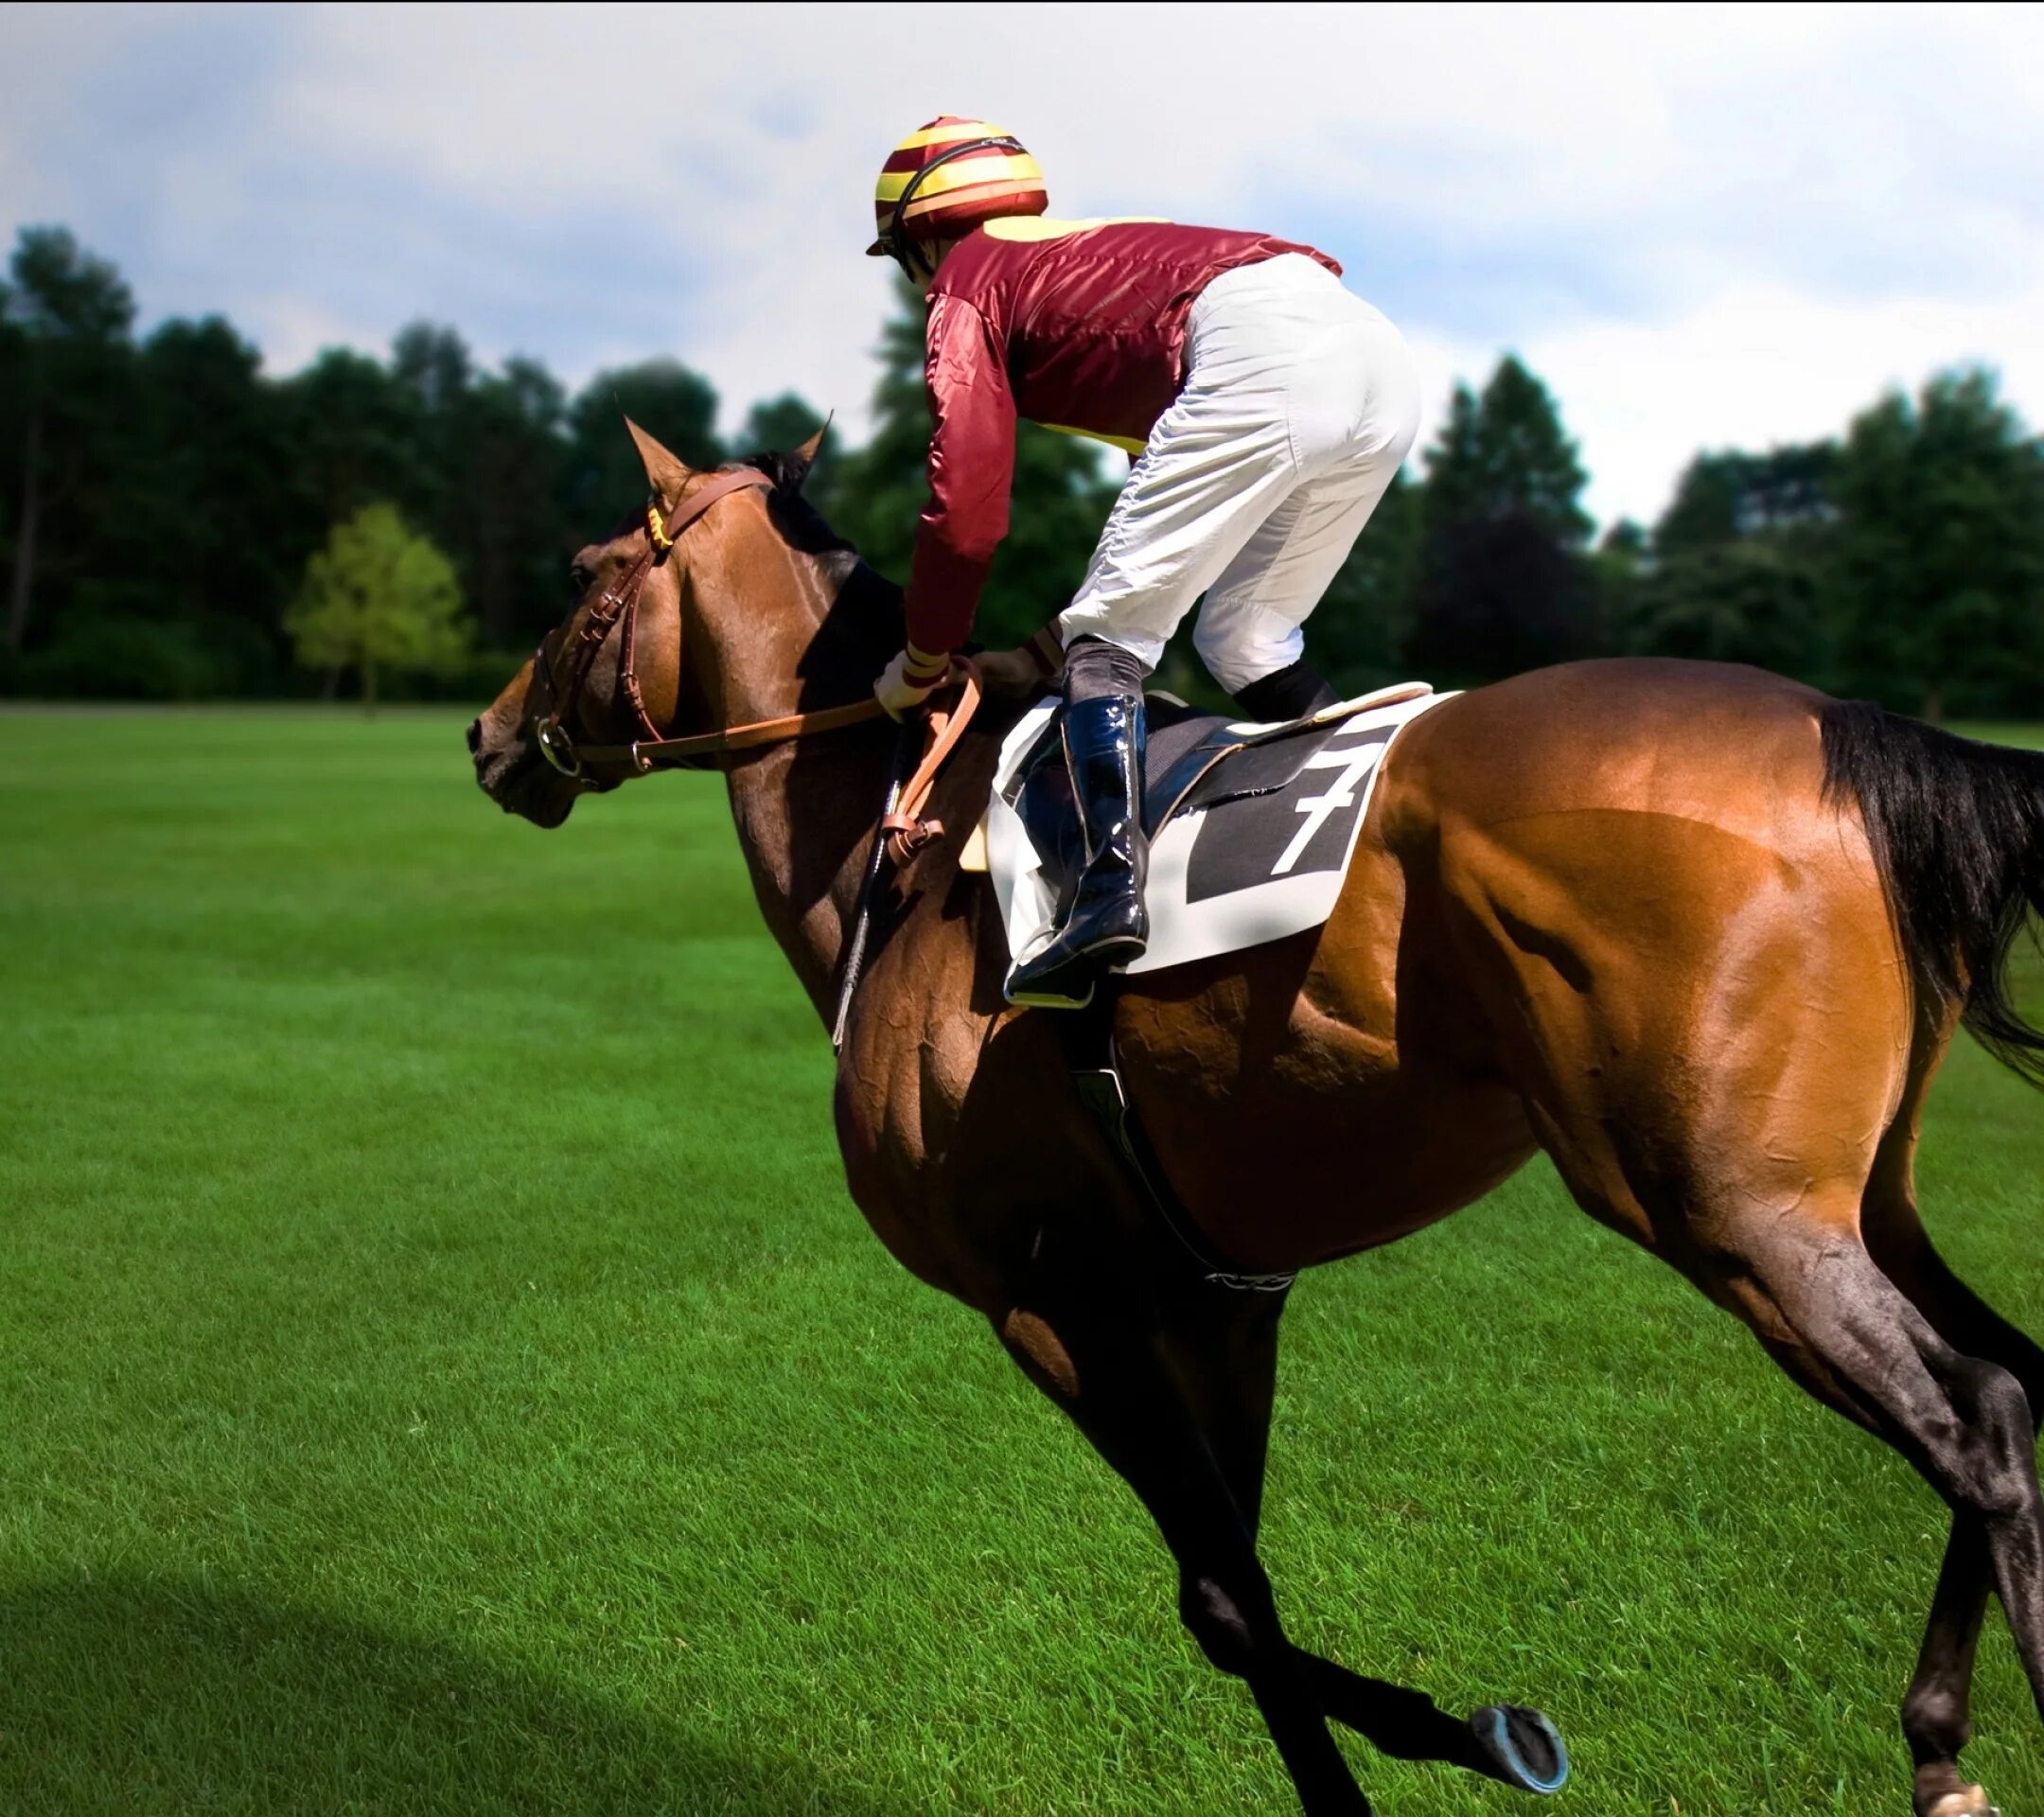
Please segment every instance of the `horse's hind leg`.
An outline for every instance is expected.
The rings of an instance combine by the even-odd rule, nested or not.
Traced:
[[[1904,1104],[1912,1116],[1930,1057],[1915,1039],[1913,1000],[1886,905],[1864,852],[1828,834],[1812,845],[1779,845],[1654,813],[1610,817],[1588,838],[1581,815],[1553,814],[1443,842],[1443,876],[1466,920],[1472,967],[1541,1138],[1584,1208],[1652,1248],[1741,1316],[1799,1382],[1900,1449],[1953,1509],[1962,1528],[1927,1649],[1930,1683],[1959,1678],[1977,1626],[1969,1613],[1982,1546],[2039,1702],[2044,1704],[2044,1505],[2035,1470],[2035,1426],[2016,1355],[1995,1357],[1976,1325],[1946,1334],[1877,1263],[1862,1234],[1862,1200]],[[1950,1752],[1927,1720],[1914,1728],[1934,1755]]]
[[[1915,1673],[1903,1705],[1902,1727],[1915,1764],[1914,1806],[1918,1817],[1967,1817],[1991,1810],[1984,1792],[1962,1774],[1957,1756],[1971,1736],[1970,1691],[1976,1649],[1996,1572],[1986,1525],[1969,1510],[1956,1509]],[[1951,1271],[1922,1228],[1914,1199],[1912,1162],[1916,1138],[1916,1111],[1929,1068],[1924,1067],[1882,1148],[1865,1195],[1861,1224],[1869,1254],[1948,1345],[2003,1367],[2023,1385],[2034,1420],[2044,1413],[2044,1350],[1997,1314]]]
[[[1950,1696],[1965,1685],[1980,1626],[1980,1582],[1989,1573],[2000,1592],[2026,1669],[2044,1711],[2044,1506],[2035,1465],[2035,1420],[2021,1378],[2005,1364],[1961,1351],[1877,1264],[1860,1238],[1856,1206],[1841,1193],[1819,1194],[1804,1205],[1740,1219],[1720,1279],[1731,1298],[1802,1380],[1883,1435],[1908,1457],[1954,1511],[1954,1531],[1906,1721],[1918,1755],[1918,1817],[1951,1817],[1986,1808],[1983,1796],[1959,1777],[1954,1758],[1965,1729],[1964,1701]],[[1962,1305],[1948,1274],[1940,1287],[1949,1313]],[[1985,1327],[1974,1326],[1963,1340],[1981,1349]],[[1916,1282],[1927,1289],[1934,1275],[1923,1265]]]

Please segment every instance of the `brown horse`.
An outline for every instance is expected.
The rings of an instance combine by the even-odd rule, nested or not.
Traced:
[[[2035,1075],[2044,1038],[2015,1015],[2003,981],[2009,940],[2044,890],[2044,758],[1968,743],[1748,668],[1613,661],[1537,672],[1455,698],[1412,723],[1392,750],[1335,914],[1319,932],[1121,984],[1113,1016],[1126,1082],[1168,1178],[1208,1245],[1247,1270],[1292,1271],[1389,1242],[1471,1203],[1544,1148],[1582,1208],[1679,1267],[1821,1401],[1891,1441],[1952,1508],[1952,1531],[1903,1719],[1918,1817],[1989,1811],[1959,1769],[1975,1649],[1989,1595],[1998,1591],[2033,1687],[2044,1704],[2044,1516],[2034,1450],[2044,1355],[1948,1271],[1919,1225],[1911,1167],[1929,1083],[1958,1023]],[[887,886],[837,1078],[837,1127],[853,1198],[905,1266],[984,1314],[1004,1347],[1144,1500],[1181,1569],[1181,1616],[1215,1666],[1247,1680],[1309,1813],[1369,1810],[1327,1725],[1332,1718],[1396,1756],[1446,1760],[1535,1791],[1559,1776],[1550,1730],[1513,1705],[1455,1719],[1418,1691],[1366,1679],[1287,1640],[1255,1545],[1282,1295],[1233,1292],[1187,1263],[1073,1095],[1058,1014],[1003,1005],[1004,944],[988,886],[941,839]],[[582,741],[635,737],[626,657],[653,724],[684,734],[857,700],[902,637],[899,598],[801,503],[803,454],[771,463],[775,487],[722,497],[646,574],[633,652],[603,626],[566,730]],[[724,757],[734,818],[765,918],[826,1022],[895,735],[872,723]],[[546,827],[635,771],[622,762],[564,777],[536,747],[563,660],[608,587],[650,552],[637,530],[583,550],[573,570],[582,603],[468,732],[480,784],[502,806]],[[931,812],[959,831],[979,813],[1010,705],[989,708],[943,777]],[[667,512],[711,482],[646,440],[648,481]]]

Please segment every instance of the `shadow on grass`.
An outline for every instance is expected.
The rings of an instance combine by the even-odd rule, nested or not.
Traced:
[[[0,1596],[0,1810],[69,1816],[103,1812],[155,1817],[190,1813],[604,1813],[606,1817],[824,1813],[874,1817],[904,1805],[824,1783],[799,1756],[740,1755],[692,1738],[685,1725],[536,1680],[450,1649],[194,1586],[118,1581],[35,1586]]]

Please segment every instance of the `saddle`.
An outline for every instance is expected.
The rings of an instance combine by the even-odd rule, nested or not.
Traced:
[[[1275,725],[1249,724],[1189,708],[1168,696],[1151,696],[1143,816],[1151,845],[1148,902],[1153,928],[1148,952],[1127,970],[1141,974],[1278,939],[1323,924],[1338,897],[1383,757],[1403,725],[1447,697],[1412,682],[1343,703],[1300,720]],[[1084,860],[1083,836],[1062,750],[1054,698],[1026,713],[1005,739],[985,818],[987,865],[1000,906],[1013,965],[1022,963],[1048,940],[1069,905]]]

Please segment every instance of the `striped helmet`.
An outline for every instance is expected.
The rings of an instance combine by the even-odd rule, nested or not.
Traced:
[[[1041,167],[1018,141],[987,122],[945,115],[928,123],[898,143],[884,166],[875,189],[876,239],[868,249],[869,256],[902,257],[906,242],[960,237],[983,221],[998,217],[1042,215],[1048,205]]]

